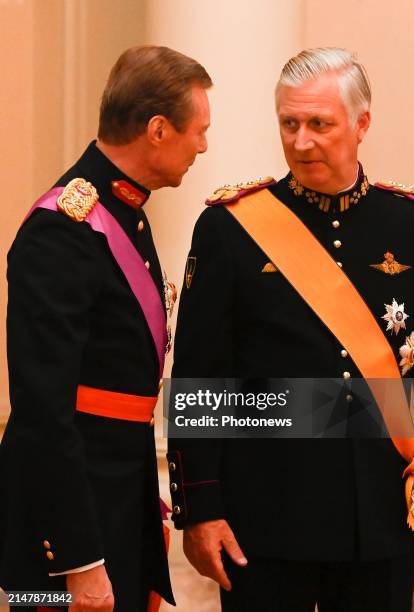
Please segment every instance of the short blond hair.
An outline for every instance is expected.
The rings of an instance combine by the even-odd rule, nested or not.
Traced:
[[[282,86],[296,87],[323,74],[331,72],[336,73],[338,77],[338,83],[344,104],[348,112],[351,123],[355,123],[360,115],[370,109],[371,101],[371,89],[366,69],[357,59],[356,55],[345,49],[333,47],[324,47],[304,50],[287,62],[283,68],[275,92],[277,107],[280,90]]]

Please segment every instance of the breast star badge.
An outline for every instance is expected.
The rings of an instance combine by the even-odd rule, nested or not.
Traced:
[[[386,331],[394,331],[396,335],[401,328],[406,329],[405,320],[409,317],[404,311],[404,304],[398,304],[394,298],[391,305],[385,304],[386,314],[381,317],[388,323],[387,326]]]
[[[384,255],[384,261],[379,264],[370,264],[370,267],[389,275],[395,275],[405,271],[411,268],[411,266],[401,264],[394,259],[394,254],[390,252],[386,252]]]
[[[410,336],[406,337],[406,340],[404,345],[400,347],[399,351],[402,358],[400,362],[401,371],[402,377],[413,367],[414,363],[414,332],[411,332]]]

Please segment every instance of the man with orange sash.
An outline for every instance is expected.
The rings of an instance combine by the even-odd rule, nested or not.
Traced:
[[[371,93],[365,70],[352,54],[340,48],[306,50],[286,63],[276,89],[276,106],[282,143],[290,172],[283,180],[262,179],[216,190],[196,224],[180,303],[173,375],[177,378],[234,378],[255,380],[276,378],[341,379],[334,409],[345,428],[341,439],[170,439],[168,454],[175,525],[184,531],[184,551],[196,570],[220,583],[222,608],[226,612],[247,612],[255,609],[276,612],[325,612],[411,612],[414,578],[414,430],[402,378],[414,373],[414,255],[411,236],[414,219],[413,189],[394,184],[371,185],[358,161],[358,148],[369,128]],[[353,381],[362,380],[374,399],[374,407],[390,435],[367,437],[364,398],[353,391]],[[391,382],[386,392],[380,382]]]
[[[0,586],[6,591],[31,593],[68,591],[74,596],[73,612],[96,610],[103,612],[152,612],[159,608],[159,595],[174,604],[169,576],[159,500],[153,418],[167,343],[167,317],[173,307],[174,289],[163,275],[143,207],[153,189],[178,185],[198,154],[207,150],[206,131],[209,125],[209,105],[206,90],[212,85],[209,75],[198,62],[166,47],[133,47],[121,55],[111,72],[102,98],[98,137],[52,189],[36,202],[21,225],[9,254],[8,354],[10,377],[11,413],[0,449],[1,498],[0,509]],[[43,599],[26,597],[28,609],[33,610]]]

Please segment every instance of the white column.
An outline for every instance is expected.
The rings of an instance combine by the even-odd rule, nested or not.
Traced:
[[[178,189],[165,189],[154,193],[146,208],[149,214],[161,261],[171,279],[181,288],[185,262],[195,221],[204,208],[204,201],[215,188],[226,183],[233,183],[269,175],[279,177],[285,173],[286,168],[279,140],[274,108],[273,91],[281,69],[286,60],[300,49],[303,29],[302,18],[302,0],[264,0],[254,3],[249,0],[146,0],[146,42],[150,44],[166,45],[193,57],[205,66],[215,84],[210,93],[212,124],[208,133],[209,149],[205,155],[199,157]],[[167,361],[166,376],[171,365],[171,357]]]

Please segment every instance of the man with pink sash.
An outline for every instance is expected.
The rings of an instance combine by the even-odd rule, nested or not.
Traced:
[[[175,290],[162,271],[143,206],[153,190],[168,186],[177,187],[197,155],[207,150],[206,131],[209,125],[209,105],[206,91],[213,83],[204,68],[193,59],[165,47],[133,47],[121,55],[110,74],[102,99],[97,140],[92,142],[77,162],[29,209],[8,255],[8,355],[10,379],[11,413],[0,449],[0,469],[3,493],[0,508],[0,586],[7,592],[68,592],[74,599],[73,612],[96,610],[103,612],[157,611],[162,598],[173,604],[162,521],[166,511],[160,507],[154,434],[154,414],[168,341],[167,319],[173,307]],[[25,609],[36,610],[34,602]],[[71,602],[61,599],[60,607]]]

